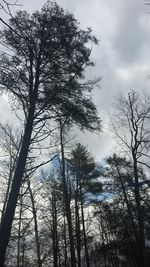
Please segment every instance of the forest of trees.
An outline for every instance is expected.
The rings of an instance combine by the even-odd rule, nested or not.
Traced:
[[[150,267],[150,181],[149,177],[150,161],[150,96],[146,94],[139,94],[135,91],[128,92],[127,96],[119,95],[116,100],[114,112],[111,117],[111,130],[114,134],[117,150],[101,161],[97,163],[84,144],[77,142],[74,136],[74,128],[78,127],[82,131],[91,131],[99,134],[102,129],[102,124],[92,97],[92,91],[101,79],[91,80],[86,76],[86,69],[95,66],[91,59],[91,47],[98,44],[98,40],[93,34],[90,28],[82,31],[78,22],[71,13],[65,11],[54,2],[47,2],[40,11],[36,11],[31,15],[24,11],[18,11],[14,17],[10,11],[10,7],[5,1],[1,1],[0,6],[4,12],[8,11],[10,18],[9,23],[3,22],[4,29],[0,32],[1,44],[2,48],[0,60],[0,85],[1,94],[6,94],[9,98],[19,126],[8,123],[0,124],[0,223],[0,266],[17,267],[141,267]]]

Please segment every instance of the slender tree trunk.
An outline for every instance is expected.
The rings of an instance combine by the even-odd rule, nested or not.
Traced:
[[[30,197],[32,205],[33,216],[34,220],[34,226],[35,238],[36,242],[37,258],[37,267],[42,267],[41,255],[40,248],[39,234],[38,229],[37,213],[36,211],[34,198],[32,190],[30,185],[30,181],[28,181],[28,187],[30,195]]]
[[[81,186],[80,185],[80,190],[81,204],[81,214],[82,224],[83,230],[84,244],[85,249],[86,263],[87,267],[90,267],[89,256],[87,242],[87,240],[85,226],[84,212],[83,203],[83,195]]]
[[[20,248],[21,234],[21,226],[22,212],[22,199],[20,199],[20,203],[19,218],[18,229],[18,233],[17,248],[17,267],[20,267]]]
[[[77,249],[78,263],[78,267],[81,267],[81,244],[80,229],[80,223],[79,212],[78,201],[78,197],[76,194],[75,199],[75,212],[76,228],[76,235]]]
[[[128,214],[132,224],[132,228],[135,236],[135,241],[136,239],[137,244],[139,244],[139,237],[136,226],[134,222],[133,216],[132,213],[128,199],[125,189],[122,179],[121,175],[120,174],[119,168],[116,163],[117,173],[118,171],[118,177],[120,181],[123,192],[124,197],[126,205],[127,205],[127,208]]]
[[[57,214],[56,203],[56,199],[55,184],[53,188],[52,204],[52,231],[53,247],[53,253],[54,267],[58,267],[58,244],[57,229]]]
[[[63,206],[64,212],[64,224],[63,222],[64,227],[64,231],[63,235],[64,239],[64,267],[67,267],[68,266],[68,262],[67,247],[67,238],[66,233],[67,235],[66,230],[66,217],[65,219],[66,213],[65,214],[65,209]]]
[[[146,267],[145,262],[145,243],[144,226],[144,220],[142,211],[140,195],[139,184],[138,170],[137,166],[137,162],[136,155],[133,149],[132,151],[133,161],[134,165],[134,169],[135,187],[135,198],[137,209],[138,216],[139,234],[139,255],[137,255],[137,256],[139,263],[139,267]]]
[[[102,243],[103,253],[104,267],[107,267],[107,263],[106,256],[107,252],[106,254],[105,244],[104,229],[104,225],[103,220],[101,215],[100,217],[100,227],[101,237]]]
[[[25,238],[23,236],[23,240],[22,251],[22,267],[26,267],[24,266],[25,258]]]
[[[29,113],[25,129],[24,136],[20,153],[19,155],[17,164],[12,183],[12,185],[8,200],[6,209],[0,228],[0,266],[3,267],[4,265],[5,256],[11,232],[12,223],[14,218],[15,209],[17,204],[17,201],[21,184],[23,175],[25,168],[26,161],[30,144],[31,137],[34,118],[34,115],[35,105],[29,111]]]
[[[12,177],[13,168],[16,167],[14,165],[16,164],[12,163],[12,159],[10,155],[10,166],[11,164],[10,168],[8,182],[6,193],[4,203],[2,210],[1,222],[2,224],[3,216],[4,216],[7,203],[9,194],[10,188]]]
[[[62,166],[62,176],[63,182],[64,198],[65,202],[66,214],[68,225],[69,238],[70,244],[71,262],[71,267],[76,267],[76,260],[75,255],[74,240],[73,231],[72,222],[71,213],[70,202],[70,198],[68,192],[67,184],[66,184],[65,167],[65,160],[64,153],[63,136],[63,129],[61,121],[60,122],[60,138],[61,148]]]
[[[118,267],[119,265],[118,257],[116,252],[115,243],[115,241],[113,245],[110,245],[113,237],[112,238],[112,233],[111,231],[112,227],[111,216],[110,218],[109,213],[107,213],[108,227],[106,235],[107,235],[107,242],[108,240],[107,244],[109,245],[111,258],[111,263],[113,267]]]

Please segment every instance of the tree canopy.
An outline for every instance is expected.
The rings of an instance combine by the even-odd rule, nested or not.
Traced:
[[[15,16],[10,19],[10,24],[11,28],[6,28],[1,33],[1,42],[11,51],[9,55],[5,54],[1,57],[0,64],[0,82],[8,92],[11,92],[26,114],[35,100],[35,104],[36,115],[40,112],[44,117],[55,116],[59,113],[77,123],[81,126],[93,130],[98,130],[100,127],[100,121],[98,117],[96,108],[92,101],[91,92],[95,81],[87,81],[84,76],[86,67],[94,65],[90,59],[91,49],[89,44],[98,43],[97,39],[92,34],[91,29],[81,30],[77,21],[72,14],[66,12],[54,2],[47,2],[40,11],[36,11],[31,15],[25,11],[19,11]]]

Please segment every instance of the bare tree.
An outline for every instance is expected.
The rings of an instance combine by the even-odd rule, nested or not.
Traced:
[[[11,187],[12,182],[12,178],[14,173],[17,162],[19,152],[21,143],[21,132],[17,129],[13,128],[10,124],[6,123],[7,124],[0,124],[0,136],[1,140],[0,144],[1,152],[1,160],[0,158],[1,166],[1,187],[4,183],[4,187],[1,190],[3,204],[1,218],[2,222],[3,218],[7,204]]]
[[[137,211],[138,217],[139,254],[139,266],[146,266],[145,257],[145,245],[144,224],[144,220],[142,208],[141,191],[141,187],[149,182],[147,180],[141,181],[139,171],[139,167],[142,163],[143,166],[149,167],[149,162],[150,154],[149,156],[150,133],[150,97],[144,94],[142,98],[135,92],[133,91],[129,93],[127,98],[121,97],[123,96],[118,97],[116,108],[117,108],[117,113],[114,118],[112,124],[119,143],[120,143],[131,160],[133,165],[134,175],[134,193]]]

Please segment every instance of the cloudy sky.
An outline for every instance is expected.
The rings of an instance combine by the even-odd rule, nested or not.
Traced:
[[[150,6],[144,5],[145,0],[57,0],[56,2],[69,11],[73,13],[80,23],[81,28],[91,27],[96,36],[100,41],[100,45],[93,48],[92,57],[95,63],[95,67],[89,71],[89,78],[102,77],[101,84],[101,88],[94,91],[94,97],[100,116],[103,121],[103,132],[98,136],[91,134],[86,134],[86,138],[82,136],[82,140],[87,144],[90,150],[99,160],[113,152],[116,148],[111,131],[109,129],[109,116],[112,112],[112,105],[119,91],[126,95],[131,89],[138,91],[146,90],[148,93],[150,85],[150,80],[149,76],[150,72]],[[24,6],[19,9],[25,9],[31,12],[42,7],[45,1],[41,0],[18,0]],[[0,120],[10,119],[2,115],[5,107],[5,101],[3,98],[0,103],[0,109],[1,113]]]

